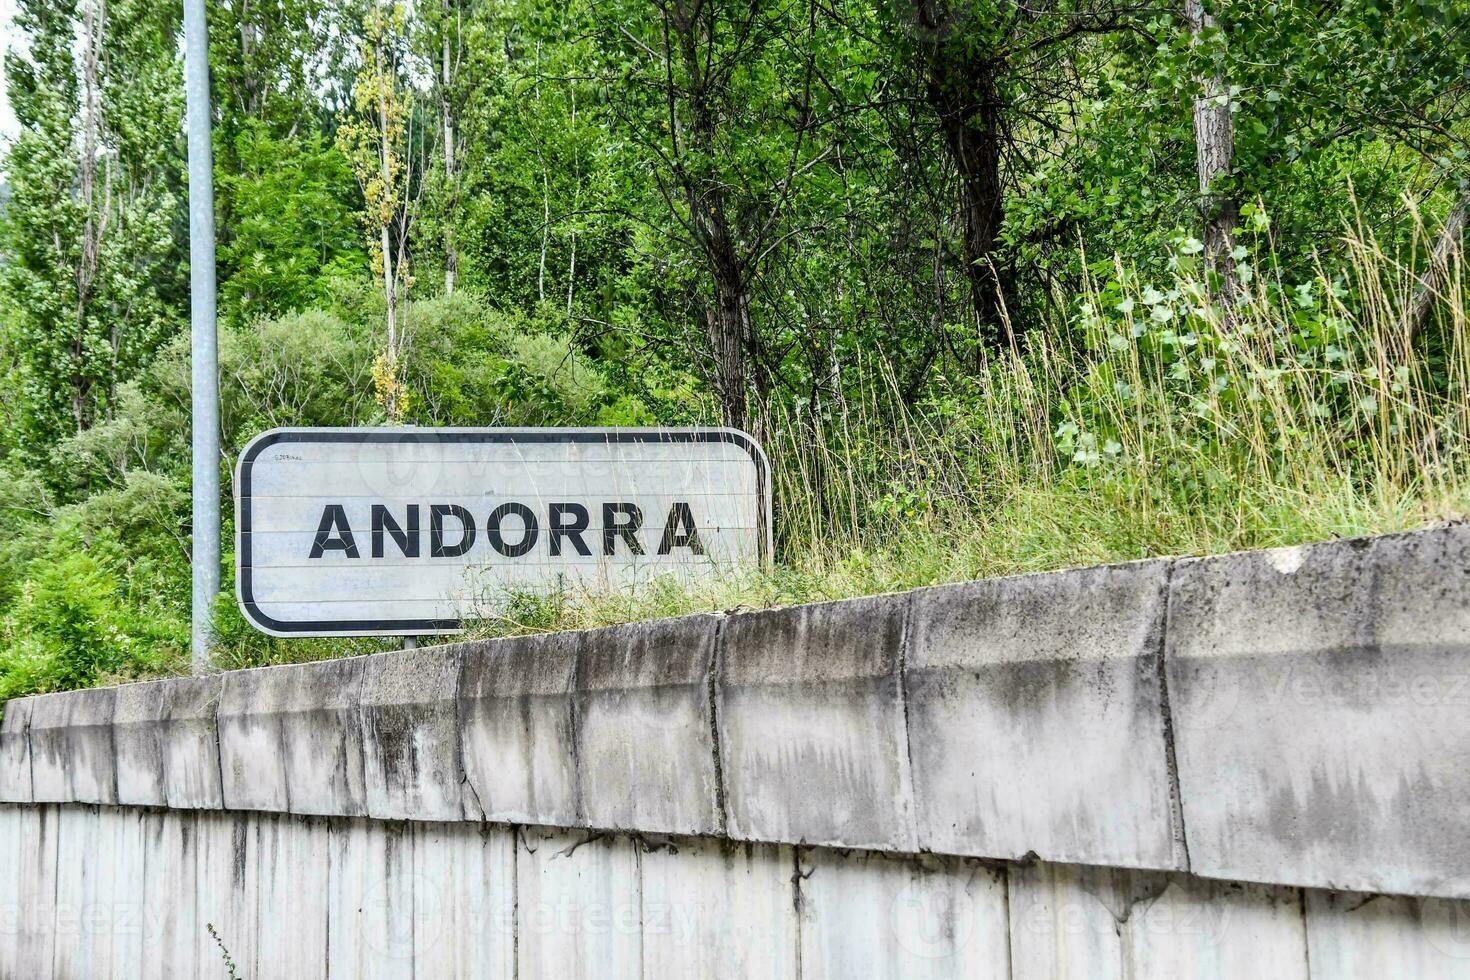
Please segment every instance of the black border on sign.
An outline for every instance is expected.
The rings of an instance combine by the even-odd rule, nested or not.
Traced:
[[[251,471],[256,457],[266,448],[283,443],[633,443],[664,442],[687,443],[728,443],[744,449],[755,465],[757,474],[759,559],[763,565],[770,561],[770,483],[767,457],[752,437],[740,430],[719,428],[685,429],[485,429],[481,430],[418,428],[390,429],[282,429],[266,431],[247,444],[238,462],[236,485],[236,531],[237,601],[245,618],[262,631],[279,636],[308,635],[412,635],[453,632],[463,628],[460,619],[424,619],[316,621],[286,622],[263,614],[253,597],[250,533],[251,529]]]

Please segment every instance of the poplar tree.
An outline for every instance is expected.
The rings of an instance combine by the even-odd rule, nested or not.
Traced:
[[[176,326],[182,266],[174,222],[178,208],[181,83],[173,50],[176,9],[139,0],[20,0],[15,24],[25,40],[5,60],[14,113],[21,127],[6,164],[12,192],[0,231],[6,261],[0,269],[0,287],[14,313],[8,328],[19,365],[22,396],[19,448],[34,463],[43,463],[62,438],[85,431],[111,415],[119,385],[135,376]]]
[[[407,393],[400,377],[401,342],[400,309],[405,294],[412,283],[406,264],[415,208],[409,194],[415,179],[408,129],[412,114],[412,94],[400,76],[406,14],[403,7],[374,5],[368,12],[361,67],[353,89],[354,114],[344,120],[337,134],[338,144],[355,171],[365,200],[364,222],[368,231],[373,271],[385,292],[387,343],[374,364],[374,383],[378,399],[391,421],[400,421],[407,408]]]

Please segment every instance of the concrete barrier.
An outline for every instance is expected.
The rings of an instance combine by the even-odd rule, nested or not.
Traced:
[[[1470,529],[1457,527],[1307,548],[1060,572],[764,612],[700,616],[579,633],[493,641],[25,699],[8,705],[0,733],[0,802],[135,805],[443,823],[488,822],[882,851],[1097,865],[1281,885],[1455,899],[1470,897],[1470,681]]]
[[[1038,575],[922,590],[914,594],[906,654],[906,703],[921,847],[929,851],[1011,858],[1034,854],[1045,860],[1138,868],[1185,868],[1181,827],[1174,806],[1162,691],[1162,649],[1169,563],[1147,562],[1051,575]]]
[[[1307,980],[1311,977],[1343,978],[1361,975],[1357,969],[1325,971],[1308,962],[1303,893],[1291,888],[1218,882],[1181,874],[1143,873],[1079,866],[1035,864],[1010,872],[1009,917],[1014,980],[1045,980],[1057,977],[1087,977],[1111,980],[1146,977],[1270,978],[1274,980]]]
[[[712,675],[720,620],[710,615],[589,631],[581,644],[574,697],[576,772],[583,819],[592,827],[659,833],[716,834],[722,829],[713,733]]]
[[[216,717],[224,682],[217,676],[160,682],[158,733],[166,805],[173,808],[219,809],[224,807],[219,735],[216,725]]]
[[[464,645],[458,711],[459,735],[467,790],[487,820],[566,827],[584,826],[577,789],[573,696],[578,657],[584,633],[563,633]]]
[[[1408,894],[1470,897],[1470,632],[1470,529],[1455,529],[1180,562],[1173,574],[1167,656],[1183,805],[1192,869],[1217,877]]]
[[[368,816],[381,819],[450,820],[481,817],[477,810],[466,811],[462,789],[464,779],[457,731],[457,698],[462,654],[457,647],[441,647],[364,657],[360,697]]]
[[[366,814],[361,707],[363,660],[354,659],[226,673],[217,711],[217,732],[224,804],[227,809],[355,816]]]
[[[166,723],[162,701],[169,682],[157,682],[126,685],[116,689],[112,720],[112,736],[118,788],[117,802],[123,805],[144,806],[167,806],[163,767],[162,746],[167,739],[161,736],[160,727]]]
[[[106,688],[44,695],[31,699],[31,715],[28,729],[33,799],[38,802],[113,803],[118,802],[113,720],[116,689]]]
[[[732,616],[725,623],[715,698],[729,835],[735,839],[864,847],[905,851],[917,850],[901,679],[901,646],[910,597],[900,594]]]
[[[0,802],[29,802],[33,801],[32,775],[29,730],[33,698],[11,700],[4,707],[4,715],[0,719]]]
[[[131,684],[116,688],[112,722],[112,735],[119,803],[125,805],[216,809],[224,807],[216,716],[222,685],[220,676]]]

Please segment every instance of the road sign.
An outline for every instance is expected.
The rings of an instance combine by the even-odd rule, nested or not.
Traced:
[[[283,428],[260,434],[241,453],[236,476],[237,598],[247,621],[276,636],[415,635],[457,631],[463,620],[495,612],[515,592],[622,589],[664,574],[684,580],[710,579],[761,566],[771,555],[771,497],[768,461],[751,436],[732,429],[569,429]]]

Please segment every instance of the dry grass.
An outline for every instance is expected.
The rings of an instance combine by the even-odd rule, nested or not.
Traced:
[[[1470,317],[1459,253],[1454,253],[1434,322],[1412,337],[1406,317],[1419,284],[1408,268],[1389,259],[1368,238],[1345,238],[1340,263],[1303,282],[1282,282],[1256,271],[1229,320],[1212,304],[1188,254],[1165,283],[1144,283],[1120,267],[1108,283],[1091,283],[1073,321],[1029,336],[1024,347],[995,358],[964,385],[938,389],[918,407],[904,405],[892,374],[882,362],[863,365],[867,386],[801,414],[773,414],[760,423],[776,471],[778,564],[767,572],[691,587],[662,582],[611,595],[512,595],[474,631],[484,635],[585,627],[696,611],[768,606],[888,591],[933,583],[1164,555],[1205,554],[1391,531],[1457,520],[1470,506],[1466,437],[1470,408]]]
[[[1075,316],[1028,336],[1024,344],[907,404],[889,367],[877,358],[855,366],[866,383],[797,412],[769,414],[757,426],[775,469],[777,561],[766,571],[690,586],[664,580],[612,594],[522,593],[494,597],[469,635],[488,636],[588,627],[703,611],[766,607],[884,592],[928,584],[1167,555],[1198,555],[1400,530],[1457,520],[1470,509],[1470,311],[1460,253],[1451,254],[1434,320],[1412,337],[1406,317],[1419,287],[1415,275],[1361,235],[1344,238],[1336,263],[1301,281],[1285,282],[1252,267],[1247,291],[1228,319],[1209,301],[1186,245],[1167,276],[1149,283],[1119,267],[1068,302]],[[376,639],[267,641],[257,636],[220,650],[220,666],[235,667],[365,653],[398,645]]]

